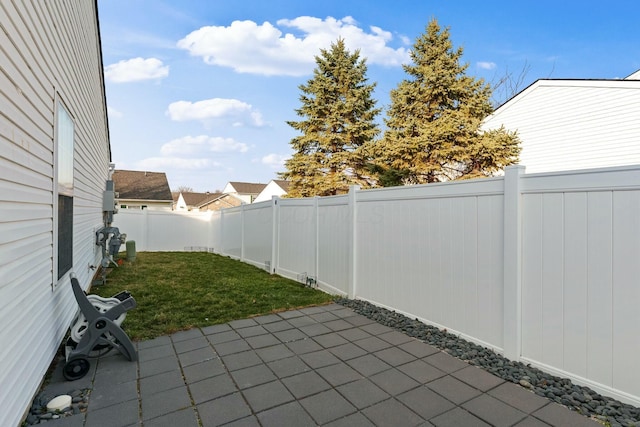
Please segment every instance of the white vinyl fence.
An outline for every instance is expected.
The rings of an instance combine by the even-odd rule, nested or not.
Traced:
[[[294,280],[313,284],[330,293],[366,300],[437,326],[504,354],[509,359],[526,362],[634,405],[640,405],[640,370],[636,366],[640,345],[640,166],[526,175],[522,166],[507,167],[504,177],[447,183],[360,191],[353,187],[348,195],[302,199],[278,199],[214,212],[186,213],[150,211],[118,212],[115,225],[135,241],[138,251],[207,250],[232,257]]]

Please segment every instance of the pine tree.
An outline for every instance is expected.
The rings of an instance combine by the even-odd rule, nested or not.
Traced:
[[[382,139],[369,147],[375,160],[369,168],[377,174],[379,184],[384,185],[427,183],[492,175],[503,167],[517,162],[520,149],[517,136],[502,129],[486,133],[480,131],[481,121],[492,112],[490,86],[481,80],[465,75],[468,65],[460,63],[463,52],[462,48],[453,49],[448,27],[442,30],[435,19],[429,22],[425,34],[418,37],[411,52],[412,63],[403,67],[409,78],[402,81],[390,94],[391,102],[385,121],[387,128]]]
[[[366,158],[362,148],[366,144],[370,144],[379,132],[375,118],[381,111],[375,107],[375,100],[371,97],[376,84],[368,84],[366,76],[367,67],[358,50],[353,54],[346,50],[343,39],[338,39],[329,50],[321,49],[321,55],[315,58],[317,64],[312,78],[304,85],[300,85],[302,106],[295,111],[303,120],[286,122],[302,134],[290,141],[295,153],[285,164],[287,171],[279,175],[290,182],[288,197],[324,196],[347,193],[349,185],[356,184],[365,187],[372,185],[367,177]]]

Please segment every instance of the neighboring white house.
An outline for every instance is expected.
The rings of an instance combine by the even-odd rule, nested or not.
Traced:
[[[240,199],[245,203],[253,203],[256,198],[262,191],[266,186],[267,184],[258,183],[236,182],[228,182],[224,188],[222,192],[228,194],[232,195]]]
[[[258,202],[270,200],[272,199],[272,196],[277,196],[281,197],[287,194],[289,186],[289,181],[283,180],[271,180],[255,199],[254,202]]]
[[[483,130],[494,129],[504,126],[508,130],[517,131],[522,143],[522,150],[519,163],[526,166],[528,173],[542,172],[640,164],[640,70],[624,79],[614,80],[552,80],[544,79],[538,80],[496,109],[483,123]]]
[[[95,231],[103,225],[103,197],[111,159],[98,20],[96,1],[47,0],[43,1],[3,1],[0,6],[0,175],[0,350],[0,403],[0,426],[18,426],[37,392],[78,307],[71,290],[69,275],[73,270],[84,288],[88,287],[94,274],[90,266],[100,265],[101,250],[95,243]]]

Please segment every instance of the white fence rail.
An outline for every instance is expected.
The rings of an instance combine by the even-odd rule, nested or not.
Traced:
[[[512,360],[522,360],[630,403],[640,406],[640,370],[636,368],[640,336],[640,166],[526,175],[522,166],[508,167],[504,177],[462,182],[359,191],[354,187],[348,195],[305,199],[279,199],[210,213],[138,212],[120,211],[115,224],[143,251],[187,250],[200,247],[238,259],[290,278],[315,284],[328,292],[364,299],[445,329],[503,353]]]

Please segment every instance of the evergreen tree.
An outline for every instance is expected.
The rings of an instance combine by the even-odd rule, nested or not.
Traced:
[[[388,186],[406,184],[427,183],[492,175],[503,167],[517,162],[520,149],[517,136],[502,129],[485,133],[479,129],[483,119],[492,112],[490,86],[481,79],[476,79],[465,74],[468,65],[460,63],[463,52],[462,48],[454,49],[447,28],[441,29],[436,20],[431,20],[426,29],[426,33],[418,37],[411,52],[412,63],[403,67],[409,78],[402,81],[390,94],[391,102],[385,121],[387,128],[382,139],[369,147],[375,161],[369,168],[377,174],[379,184]]]
[[[300,121],[289,121],[288,124],[301,133],[290,141],[295,153],[285,164],[287,171],[279,175],[290,182],[288,197],[324,196],[347,193],[349,185],[356,184],[366,187],[370,186],[370,181],[367,177],[366,158],[362,148],[366,144],[370,144],[379,132],[374,118],[380,113],[380,109],[375,108],[375,100],[371,97],[376,84],[368,84],[366,76],[366,61],[360,58],[359,50],[352,54],[345,48],[344,40],[338,39],[329,50],[321,49],[321,55],[315,58],[317,64],[312,77],[305,85],[300,85],[302,106],[296,110],[297,115],[304,118]]]

